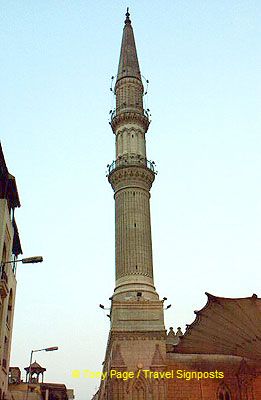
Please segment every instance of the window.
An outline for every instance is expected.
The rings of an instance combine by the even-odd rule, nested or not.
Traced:
[[[13,299],[12,288],[10,291],[8,305],[6,320],[6,324],[7,322],[8,326],[10,326],[12,317],[12,307]]]
[[[4,242],[4,245],[2,253],[2,261],[3,263],[7,261],[7,256],[6,245]]]

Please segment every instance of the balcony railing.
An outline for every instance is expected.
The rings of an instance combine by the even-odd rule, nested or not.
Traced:
[[[115,116],[117,115],[121,112],[125,112],[132,111],[137,109],[137,106],[133,104],[128,105],[128,108],[126,104],[122,105],[124,106],[119,107],[116,109],[110,110],[111,123]],[[143,109],[143,115],[149,119],[147,120],[150,120],[151,114],[150,115],[150,110],[146,109]]]
[[[156,166],[154,161],[151,161],[145,158],[134,156],[129,155],[129,156],[122,157],[115,160],[110,164],[107,165],[108,170],[107,171],[107,175],[108,175],[114,170],[119,167],[132,166],[138,165],[139,166],[143,166],[149,169],[155,174],[158,172],[154,170]]]

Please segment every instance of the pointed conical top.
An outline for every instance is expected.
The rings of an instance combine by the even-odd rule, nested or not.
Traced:
[[[131,21],[129,18],[130,14],[129,13],[129,9],[127,8],[125,23],[122,40],[120,57],[118,70],[117,79],[118,80],[124,77],[132,77],[137,78],[141,80],[141,76],[139,66],[136,48],[134,36]]]

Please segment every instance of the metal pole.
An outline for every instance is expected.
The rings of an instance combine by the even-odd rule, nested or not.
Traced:
[[[45,348],[36,350],[32,350],[30,356],[29,372],[29,376],[27,380],[27,388],[25,400],[28,400],[29,386],[30,383],[32,382],[31,377],[31,367],[33,354],[34,352],[47,351],[51,351],[58,350],[58,348],[56,345],[55,347]]]
[[[30,356],[29,370],[28,374],[29,372],[29,375],[27,381],[27,387],[26,396],[25,400],[28,400],[29,387],[29,383],[31,383],[31,368],[33,353],[34,352],[32,349]]]
[[[32,349],[30,358],[29,371],[29,376],[28,383],[31,383],[31,368],[33,353],[34,352]]]

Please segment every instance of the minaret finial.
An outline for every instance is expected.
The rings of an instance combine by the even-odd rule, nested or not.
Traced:
[[[129,19],[130,15],[129,11],[129,7],[127,7],[127,11],[125,15],[126,15],[125,24],[130,23],[131,23],[131,20]]]

